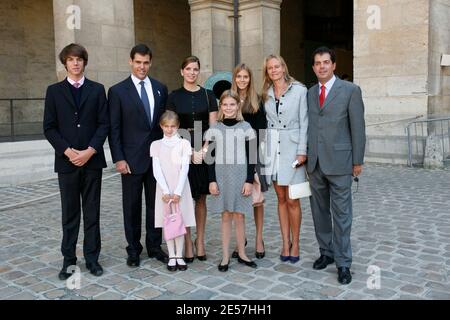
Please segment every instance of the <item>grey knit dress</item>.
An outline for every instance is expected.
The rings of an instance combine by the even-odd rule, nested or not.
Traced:
[[[210,201],[208,207],[209,211],[216,213],[223,213],[224,211],[233,212],[237,212],[248,215],[253,213],[252,196],[243,196],[242,190],[247,177],[247,162],[245,146],[245,141],[255,139],[256,135],[250,124],[244,121],[241,121],[232,126],[226,126],[221,121],[210,127],[206,134],[205,139],[213,142],[215,146],[215,169],[216,179],[220,194],[216,196],[212,195],[209,197]]]

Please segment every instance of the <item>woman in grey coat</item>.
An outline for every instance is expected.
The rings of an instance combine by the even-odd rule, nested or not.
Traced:
[[[269,55],[265,60],[263,71],[264,73],[262,96],[266,112],[267,122],[265,173],[269,179],[273,181],[278,200],[278,212],[283,243],[280,259],[284,262],[288,261],[295,263],[299,261],[299,240],[301,220],[302,219],[300,201],[289,199],[288,192],[288,186],[306,181],[306,173],[303,165],[306,161],[307,147],[307,134],[308,122],[306,94],[307,90],[304,85],[289,76],[287,65],[282,57],[277,55]],[[295,160],[299,165],[293,167]]]

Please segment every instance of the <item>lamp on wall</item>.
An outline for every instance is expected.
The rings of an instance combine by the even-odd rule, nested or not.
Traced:
[[[441,61],[441,66],[446,67],[450,66],[450,54],[442,54]]]

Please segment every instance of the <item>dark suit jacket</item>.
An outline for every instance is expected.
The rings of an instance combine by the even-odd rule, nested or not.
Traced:
[[[66,80],[49,86],[46,94],[43,127],[45,136],[55,150],[55,172],[62,173],[70,173],[77,169],[64,154],[65,150],[70,147],[79,150],[85,150],[90,146],[97,151],[85,165],[86,168],[93,169],[98,169],[105,168],[106,164],[103,145],[109,131],[109,121],[108,108],[104,86],[101,84],[85,79],[83,86],[79,109],[76,105],[70,89],[70,83]]]
[[[159,124],[160,115],[165,111],[165,107],[168,94],[166,86],[154,79],[150,78],[155,102],[153,116],[151,126],[149,123],[141,100],[131,77],[128,78],[110,88],[108,94],[111,128],[109,138],[109,143],[113,161],[115,163],[122,160],[126,160],[131,170],[132,174],[143,174],[149,169],[151,162],[149,151],[151,142],[162,138],[163,134]]]
[[[352,174],[353,165],[359,165],[363,163],[366,139],[364,113],[364,106],[362,98],[361,89],[353,83],[337,78],[331,89],[326,99],[322,108],[320,108],[319,101],[319,86],[317,84],[310,88],[307,95],[309,124],[308,129],[308,154],[307,171],[311,172],[315,169],[318,158],[319,159],[321,170],[327,175],[343,175]]]

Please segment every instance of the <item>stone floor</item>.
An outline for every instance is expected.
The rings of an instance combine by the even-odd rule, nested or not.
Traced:
[[[208,215],[206,248],[208,256],[207,262],[194,261],[186,272],[171,273],[159,262],[142,255],[141,267],[133,269],[126,266],[126,245],[123,228],[120,178],[111,171],[105,172],[102,193],[101,221],[102,247],[100,262],[106,271],[102,277],[96,278],[86,272],[81,247],[82,231],[78,251],[78,266],[81,270],[81,289],[71,290],[57,276],[63,260],[60,253],[61,217],[57,183],[55,179],[29,185],[0,189],[0,299],[104,299],[152,299],[201,300],[216,299],[234,300],[347,299],[450,299],[450,170],[431,170],[372,164],[366,166],[357,191],[354,195],[354,218],[352,232],[353,262],[352,268],[353,282],[346,286],[338,285],[334,265],[320,271],[312,270],[312,263],[319,255],[308,201],[302,201],[303,219],[301,230],[301,260],[298,264],[284,263],[278,259],[281,243],[274,191],[267,192],[264,237],[267,256],[258,262],[258,269],[251,269],[232,261],[229,272],[221,273],[217,269],[221,254],[220,215]],[[247,223],[248,240],[247,252],[251,257],[254,252],[254,225],[250,219]],[[377,270],[381,277],[375,278]]]

